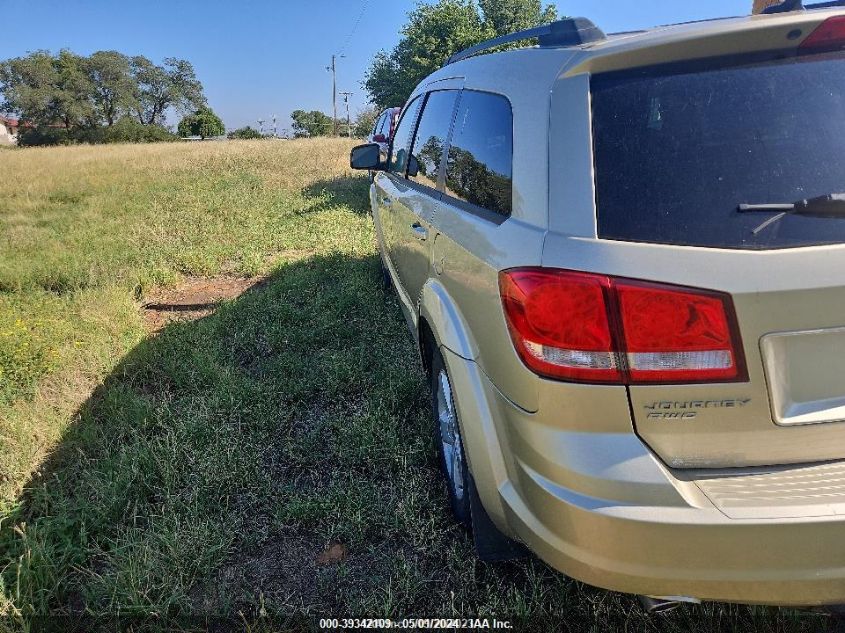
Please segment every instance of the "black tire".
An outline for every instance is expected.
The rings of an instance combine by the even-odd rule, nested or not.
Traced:
[[[393,289],[393,285],[391,277],[388,269],[383,260],[384,259],[380,259],[381,277],[381,286],[383,291],[388,295]]]
[[[435,440],[439,456],[440,466],[446,480],[451,510],[458,523],[472,531],[477,555],[481,561],[495,562],[527,557],[528,553],[525,548],[502,533],[493,523],[482,504],[466,460],[451,380],[439,349],[432,343],[430,367],[430,380]],[[441,414],[447,392],[451,402],[452,420],[456,451],[448,452]],[[459,473],[460,487],[454,473]]]
[[[470,486],[474,486],[469,474],[454,401],[451,383],[443,358],[436,346],[431,352],[431,364],[430,381],[435,440],[439,457],[440,466],[446,480],[450,506],[455,519],[467,529],[471,528],[471,493]]]

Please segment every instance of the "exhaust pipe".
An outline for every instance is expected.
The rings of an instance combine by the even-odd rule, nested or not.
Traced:
[[[694,598],[683,596],[669,596],[657,597],[640,595],[638,597],[644,611],[649,615],[662,613],[666,613],[675,609],[684,603],[699,604],[700,600]]]

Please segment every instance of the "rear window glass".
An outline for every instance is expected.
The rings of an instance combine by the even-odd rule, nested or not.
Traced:
[[[754,229],[773,216],[772,212],[739,213],[738,204],[785,203],[845,191],[845,160],[841,149],[845,133],[845,55],[834,54],[736,66],[667,73],[652,70],[633,75],[598,75],[592,79],[593,126],[599,237],[610,239],[742,249],[779,248],[845,242],[845,212],[842,218],[818,218],[790,214],[754,234]]]
[[[512,206],[512,135],[513,123],[510,102],[501,95],[465,90],[461,94],[450,147],[447,155],[446,178],[446,193],[460,200],[504,216],[510,215]]]

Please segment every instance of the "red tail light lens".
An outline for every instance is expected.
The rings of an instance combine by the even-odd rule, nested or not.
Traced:
[[[628,374],[631,382],[732,380],[737,378],[739,368],[729,316],[734,312],[728,296],[718,293],[669,288],[665,286],[620,281],[614,284],[620,310]]]
[[[542,269],[518,269],[502,273],[500,280],[501,293],[510,330],[520,356],[529,367],[546,376],[583,381],[616,382],[622,379],[608,317],[606,296],[611,281],[606,277],[567,271],[550,271]],[[570,318],[561,318],[562,314],[570,315]]]
[[[801,44],[799,48],[801,53],[809,53],[831,51],[840,49],[845,47],[845,16],[836,16],[826,20],[817,27]]]
[[[521,268],[500,273],[500,287],[507,323],[517,351],[528,367],[541,375],[570,381],[608,383],[652,383],[734,381],[747,379],[732,301],[725,294],[615,278],[602,275],[541,268]]]

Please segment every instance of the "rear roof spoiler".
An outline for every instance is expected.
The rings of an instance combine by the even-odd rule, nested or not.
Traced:
[[[452,55],[447,61],[446,65],[468,58],[484,51],[506,44],[534,38],[538,38],[540,47],[557,47],[574,46],[606,39],[606,34],[587,18],[568,18],[533,28],[501,36],[485,41]]]

